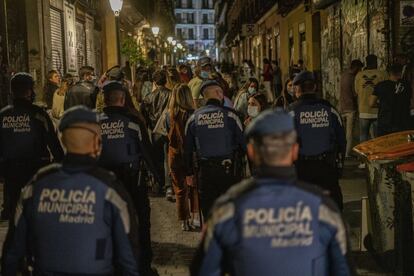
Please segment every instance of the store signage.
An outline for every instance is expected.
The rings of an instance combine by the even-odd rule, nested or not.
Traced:
[[[75,13],[75,6],[68,3],[66,1],[64,7],[64,11],[65,33],[65,44],[66,56],[67,72],[77,73],[77,61],[76,40],[76,36]]]
[[[327,7],[337,2],[339,2],[339,0],[313,0],[313,4],[316,9],[322,9]]]
[[[251,36],[253,36],[257,34],[258,32],[258,28],[256,24],[243,24],[242,27],[242,36],[246,37]]]

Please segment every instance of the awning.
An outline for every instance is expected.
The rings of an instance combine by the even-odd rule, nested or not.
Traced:
[[[313,0],[313,4],[316,9],[322,9],[327,7],[335,3],[341,1],[339,0]]]

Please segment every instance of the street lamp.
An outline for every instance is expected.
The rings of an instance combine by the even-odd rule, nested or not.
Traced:
[[[208,49],[205,51],[207,56],[211,55],[210,54],[210,50]]]
[[[151,30],[154,36],[157,37],[160,31],[160,28],[155,26],[151,28]]]
[[[117,63],[120,64],[121,57],[120,52],[120,46],[119,27],[119,17],[123,4],[123,0],[109,0],[111,8],[114,13],[115,17],[116,38],[117,48]]]
[[[180,51],[183,47],[184,46],[180,43],[179,44],[178,42],[177,47]]]
[[[123,0],[109,0],[111,8],[113,11],[115,15],[115,16],[119,16],[121,10],[123,5]]]
[[[175,47],[177,43],[177,41],[176,40],[172,40],[171,44],[172,44],[173,47]]]
[[[170,36],[168,37],[167,38],[168,43],[170,43],[171,44],[174,39],[172,39],[174,38]]]

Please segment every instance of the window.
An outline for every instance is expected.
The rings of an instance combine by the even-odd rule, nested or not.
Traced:
[[[208,40],[209,38],[209,29],[203,29],[203,39]]]
[[[194,14],[192,13],[188,13],[187,16],[188,20],[187,23],[192,24],[194,24]]]
[[[181,28],[177,28],[177,36],[178,38],[182,38],[183,34],[183,30]]]
[[[177,21],[175,22],[180,23],[181,17],[179,13],[177,13],[175,14],[176,20]]]
[[[194,38],[194,30],[191,28],[192,29],[188,29],[188,39],[193,40]]]
[[[202,24],[208,24],[208,15],[207,14],[203,14],[202,20]]]

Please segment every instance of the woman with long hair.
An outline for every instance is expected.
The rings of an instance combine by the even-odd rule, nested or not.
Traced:
[[[186,175],[184,168],[184,151],[183,147],[185,134],[185,126],[188,119],[190,117],[194,110],[193,100],[190,88],[184,84],[178,84],[173,88],[171,98],[169,104],[169,127],[168,136],[169,140],[168,155],[168,165],[170,172],[171,180],[176,197],[176,202],[178,218],[181,222],[182,231],[186,231],[190,230],[190,222],[189,224],[190,214],[188,200],[188,188],[185,181]]]
[[[285,85],[281,95],[275,100],[274,107],[279,107],[284,109],[287,110],[290,104],[294,102],[294,96],[293,83],[291,78],[289,78],[285,83]]]

